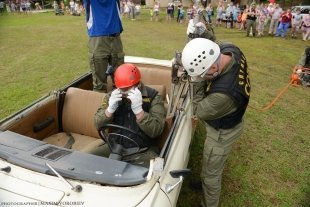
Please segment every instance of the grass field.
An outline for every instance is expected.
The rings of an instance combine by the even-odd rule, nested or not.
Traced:
[[[245,116],[245,131],[235,145],[232,153],[228,160],[223,177],[223,185],[221,199],[221,206],[231,207],[302,206],[310,206],[310,129],[309,125],[310,115],[310,89],[301,87],[289,87],[272,108],[264,112],[249,107]],[[84,17],[66,16],[55,16],[52,12],[32,15],[0,15],[0,120],[52,90],[60,87],[89,70],[86,27]],[[298,61],[306,46],[310,44],[299,39],[266,37],[260,38],[246,38],[245,33],[238,30],[221,28],[215,28],[216,36],[219,41],[229,41],[237,45],[243,50],[248,62],[252,88],[250,106],[260,108],[271,102],[276,95],[288,84],[292,70]],[[163,59],[172,59],[176,50],[182,50],[187,40],[185,33],[186,25],[181,25],[174,22],[166,22],[163,16],[159,22],[150,22],[145,10],[140,19],[133,21],[127,19],[123,20],[124,31],[122,37],[124,48],[126,55],[149,57]],[[189,166],[193,172],[184,182],[178,204],[179,207],[187,207],[194,206],[199,203],[201,193],[193,191],[188,187],[189,180],[199,179],[202,151],[205,134],[203,123],[199,123],[195,136]]]

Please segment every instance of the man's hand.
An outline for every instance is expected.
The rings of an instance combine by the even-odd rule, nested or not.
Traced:
[[[128,94],[128,97],[127,98],[131,100],[131,108],[134,114],[137,115],[143,111],[142,106],[142,95],[140,91],[136,86],[135,88],[131,89]]]
[[[187,30],[186,34],[187,32],[187,35],[192,34],[196,33],[195,32],[196,27],[195,26],[193,19],[191,19],[188,24]]]
[[[193,19],[191,19],[188,24],[187,31],[187,35],[192,34],[194,34],[196,31],[196,27],[198,30],[199,35],[203,34],[206,30],[206,27],[204,23],[200,22],[199,22],[195,24]]]
[[[204,23],[200,22],[199,22],[195,24],[195,28],[196,27],[198,31],[197,31],[199,35],[202,35],[206,30],[206,25]]]
[[[196,27],[204,28],[206,31],[206,27],[204,23],[200,22],[199,22],[195,24],[195,28]]]
[[[122,100],[122,94],[120,93],[120,89],[115,89],[111,94],[110,98],[109,99],[109,104],[107,110],[110,114],[113,114],[116,110],[117,109],[119,104],[118,102]]]

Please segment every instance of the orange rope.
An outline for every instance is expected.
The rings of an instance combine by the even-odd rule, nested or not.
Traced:
[[[291,85],[294,86],[300,86],[293,80],[291,80],[277,95],[269,104],[262,108],[257,108],[253,106],[249,105],[248,106],[253,109],[264,112],[271,108],[276,102],[284,93]],[[297,69],[300,69],[304,71],[301,73],[308,73],[305,71],[310,71],[310,68],[299,68],[295,67],[294,69],[293,67],[293,73],[296,73]]]
[[[264,107],[262,108],[257,108],[253,106],[252,106],[249,104],[248,106],[253,109],[264,112],[265,111],[266,111],[272,107],[278,100],[283,94],[291,85],[294,86],[299,86],[298,83],[295,82],[295,80],[291,80],[277,95],[271,102]],[[310,68],[300,68],[294,67],[293,69],[293,73],[296,73],[297,69],[301,69],[303,72],[301,73],[308,73],[308,70],[310,73]]]
[[[284,93],[291,85],[296,86],[298,85],[293,84],[293,80],[291,80],[277,95],[269,104],[262,108],[257,108],[250,105],[248,105],[250,108],[260,111],[264,112],[271,108],[276,102]]]

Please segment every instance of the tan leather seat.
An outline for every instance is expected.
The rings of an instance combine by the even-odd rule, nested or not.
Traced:
[[[165,99],[166,93],[166,87],[163,85],[147,85],[147,86],[152,88],[156,90],[156,92],[157,90],[159,94],[163,96],[163,99]]]
[[[104,94],[92,91],[75,88],[70,87],[67,91],[66,94],[63,108],[62,121],[63,132],[58,133],[51,136],[42,140],[50,144],[63,147],[68,143],[70,138],[67,133],[70,133],[74,140],[72,147],[72,149],[89,153],[97,154],[98,150],[100,151],[100,147],[102,147],[103,143],[94,125],[93,117],[100,105],[104,96]]]

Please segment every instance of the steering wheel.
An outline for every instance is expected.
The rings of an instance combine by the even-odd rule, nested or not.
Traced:
[[[122,157],[118,158],[120,159],[124,156],[126,156],[134,154],[143,152],[147,150],[149,145],[147,142],[146,138],[145,138],[136,132],[131,129],[119,125],[111,124],[106,124],[99,129],[98,132],[101,138],[108,144],[109,148],[113,154],[115,154]],[[125,142],[127,143],[126,144],[130,145],[130,147],[126,147],[124,143]],[[136,140],[135,140],[129,137],[135,137]],[[122,131],[125,134],[121,134]]]

